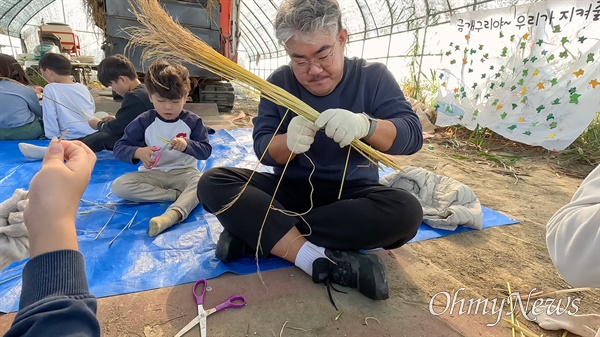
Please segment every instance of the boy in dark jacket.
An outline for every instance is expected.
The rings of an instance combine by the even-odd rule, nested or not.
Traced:
[[[146,86],[139,81],[135,68],[131,61],[122,55],[114,55],[106,58],[98,65],[98,80],[105,86],[110,86],[115,92],[124,97],[121,106],[114,116],[109,116],[99,119],[95,117],[88,120],[90,127],[98,131],[81,139],[81,141],[87,145],[95,152],[99,152],[103,150],[112,150],[116,142],[123,136],[125,128],[130,122],[142,113],[153,108],[153,104],[150,101]]]

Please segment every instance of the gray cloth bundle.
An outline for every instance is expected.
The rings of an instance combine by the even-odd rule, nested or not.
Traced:
[[[28,192],[23,189],[16,189],[11,197],[0,204],[0,271],[14,261],[19,261],[25,258],[29,255],[29,247],[28,232],[23,220],[23,212],[26,207],[28,202],[27,198]]]
[[[415,195],[423,208],[424,216],[424,222],[431,227],[453,231],[460,225],[476,229],[482,229],[483,217],[481,205],[476,195],[468,186],[449,177],[440,175],[419,167],[403,166],[405,172],[397,171],[380,179],[380,183],[386,186],[403,189]]]

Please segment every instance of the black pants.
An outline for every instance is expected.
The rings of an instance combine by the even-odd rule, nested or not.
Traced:
[[[120,136],[104,132],[98,131],[88,135],[79,139],[81,141],[85,144],[94,152],[100,152],[104,150],[108,150],[112,151],[116,142],[122,137]]]
[[[415,236],[423,217],[422,209],[417,199],[408,192],[395,188],[391,188],[372,182],[346,182],[343,187],[341,199],[337,200],[340,187],[340,182],[313,181],[314,189],[312,210],[302,217],[285,215],[277,210],[270,210],[263,231],[261,239],[262,255],[266,256],[277,242],[294,226],[303,234],[311,233],[306,239],[315,244],[327,248],[341,250],[356,250],[382,247],[388,249],[400,247]],[[259,232],[279,178],[273,174],[256,172],[246,190],[231,208],[217,216],[224,228],[248,244],[252,249],[256,247]],[[251,170],[239,168],[220,167],[211,169],[203,174],[199,181],[197,191],[200,202],[207,211],[213,213],[219,210],[236,196],[250,177]],[[280,185],[273,203],[273,207],[302,214],[311,208],[310,184],[307,180],[284,180]]]

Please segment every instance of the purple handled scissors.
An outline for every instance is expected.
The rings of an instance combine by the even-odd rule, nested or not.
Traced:
[[[207,283],[206,279],[201,279],[195,283],[193,289],[193,295],[197,304],[198,315],[176,334],[175,337],[181,337],[195,326],[198,325],[200,326],[201,337],[206,337],[207,319],[208,316],[216,312],[231,308],[240,308],[245,306],[246,302],[245,298],[243,296],[237,295],[231,297],[226,301],[211,309],[205,310],[203,304],[206,291]],[[198,296],[197,290],[198,286],[202,286],[202,293]]]

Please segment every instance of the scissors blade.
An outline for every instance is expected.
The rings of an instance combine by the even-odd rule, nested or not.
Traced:
[[[175,337],[181,337],[183,336],[190,330],[195,326],[199,324],[199,317],[197,316],[193,319],[176,334]]]
[[[207,314],[205,310],[204,309],[202,304],[198,305],[198,316],[200,327],[201,334],[199,335],[202,337],[207,337],[206,333],[207,323]]]
[[[162,153],[166,150],[172,146],[170,145],[172,144],[168,143],[166,144],[162,147],[161,148],[158,152],[158,153]]]

